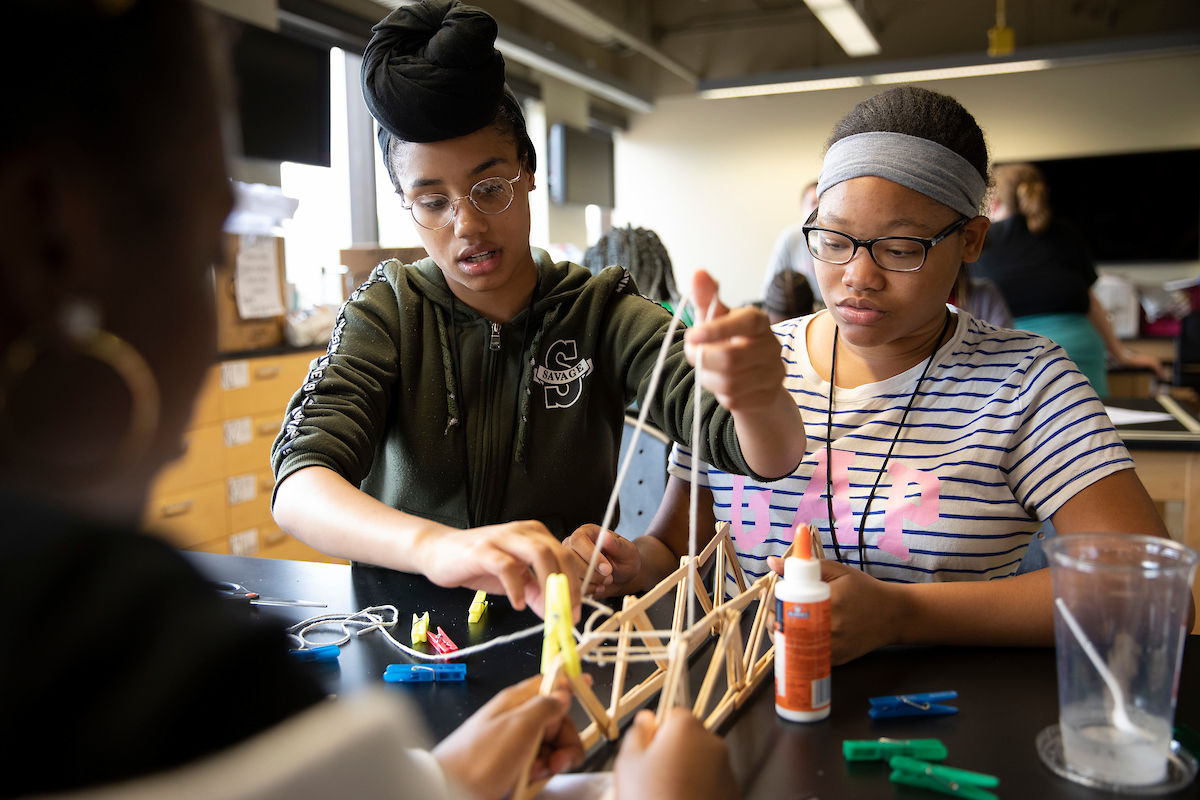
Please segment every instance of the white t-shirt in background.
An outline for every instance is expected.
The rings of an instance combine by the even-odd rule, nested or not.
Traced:
[[[1028,332],[999,329],[958,310],[953,338],[939,349],[916,398],[872,502],[864,534],[869,574],[884,580],[906,582],[990,579],[1014,575],[1031,537],[1072,495],[1105,476],[1135,467],[1094,390],[1057,344]],[[804,342],[813,315],[774,325],[787,367],[785,385],[801,410],[808,439],[806,456],[794,474],[776,482],[761,483],[700,464],[699,485],[713,491],[717,521],[730,521],[742,568],[754,578],[767,572],[766,556],[782,554],[804,522],[820,529],[826,557],[833,558],[826,490],[828,385],[813,368]],[[865,504],[926,361],[885,381],[835,392],[833,414],[833,506],[843,561],[859,567],[858,530]],[[690,481],[691,452],[677,445],[672,452],[668,472]]]

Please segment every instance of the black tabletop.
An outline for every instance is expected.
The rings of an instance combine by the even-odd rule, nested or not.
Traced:
[[[1194,409],[1183,403],[1167,399],[1166,405],[1157,398],[1104,398],[1105,406],[1141,411],[1172,414],[1175,419],[1117,426],[1117,431],[1128,448],[1132,450],[1174,450],[1193,451],[1200,450],[1200,422],[1195,418]]]
[[[833,710],[828,720],[807,724],[786,723],[775,714],[770,680],[722,728],[746,799],[935,798],[927,791],[890,783],[884,763],[846,763],[841,748],[844,739],[940,738],[949,750],[948,765],[1000,776],[999,796],[1009,798],[1091,798],[1113,796],[1084,788],[1059,778],[1041,764],[1034,745],[1037,733],[1058,720],[1054,649],[915,647],[891,647],[833,669]],[[395,637],[406,642],[412,614],[429,611],[432,624],[441,626],[460,647],[537,624],[531,612],[514,613],[504,598],[494,598],[485,621],[468,626],[466,614],[473,592],[438,588],[423,578],[389,570],[196,553],[185,554],[195,567],[211,578],[238,582],[265,595],[326,602],[330,612],[355,611],[374,605],[392,604],[402,615]],[[343,645],[338,663],[305,665],[330,693],[346,693],[371,685],[385,685],[389,691],[402,692],[422,710],[433,738],[440,740],[500,689],[538,672],[542,638],[535,636],[466,658],[468,681],[461,683],[381,684],[385,665],[410,661],[374,632]],[[867,715],[868,697],[946,690],[958,691],[958,715],[874,720]],[[1200,731],[1200,636],[1190,636],[1185,652],[1176,721]],[[322,609],[260,607],[255,613],[288,625],[326,611]],[[601,702],[608,701],[611,669],[588,666]],[[589,758],[590,769],[610,764],[615,748],[602,745]],[[692,691],[698,687],[706,658],[703,650],[692,670]],[[1168,797],[1200,797],[1199,783]],[[634,665],[632,681],[649,673],[646,665]],[[587,720],[576,706],[577,724]]]

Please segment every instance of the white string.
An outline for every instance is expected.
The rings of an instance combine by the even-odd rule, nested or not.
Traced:
[[[351,637],[379,631],[390,644],[413,658],[428,661],[448,661],[468,656],[500,645],[542,633],[545,626],[541,624],[479,644],[444,653],[424,653],[410,647],[395,639],[388,629],[396,625],[399,620],[399,611],[393,605],[381,605],[367,608],[355,613],[329,614],[309,618],[286,629],[287,635],[298,644],[301,650],[319,646],[345,644]],[[311,642],[306,639],[307,633],[332,627],[341,630],[342,637],[334,641]],[[391,612],[389,618],[379,612]],[[352,634],[350,627],[358,627]]]
[[[690,298],[690,291],[685,293],[676,307],[652,371],[649,383],[640,408],[635,428],[624,459],[613,487],[587,569],[582,586],[586,590],[595,572],[599,556],[608,537],[608,531],[614,515],[620,489],[626,477],[640,437],[650,405],[655,394],[664,363],[682,314]]]
[[[694,389],[691,466],[690,473],[689,504],[688,597],[688,630],[693,629],[695,622],[695,605],[698,579],[696,562],[698,518],[698,460],[700,449],[700,426],[703,368],[702,363],[703,345],[696,348],[696,359]],[[715,312],[717,299],[714,295],[707,309],[704,322],[710,322]]]
[[[312,617],[287,628],[286,633],[298,646],[299,650],[323,646],[341,646],[356,637],[376,631],[381,632],[388,643],[411,657],[424,661],[439,662],[467,657],[494,647],[539,634],[544,632],[544,623],[493,639],[486,642],[446,653],[424,653],[406,645],[394,638],[388,630],[399,622],[399,611],[392,605],[382,605],[367,608],[353,613],[335,613]],[[598,609],[589,619],[582,635],[572,627],[572,632],[580,647],[598,641],[616,638],[654,637],[670,639],[672,631],[637,631],[592,633],[591,628],[598,616],[612,614],[613,610],[593,600],[585,600]],[[660,660],[668,654],[665,646],[644,645],[626,645],[626,652],[631,662],[642,662]],[[616,660],[617,646],[597,646],[587,654],[581,656],[581,660],[600,665]],[[311,641],[306,637],[311,633],[332,628],[341,632],[340,638],[318,642]]]
[[[445,653],[424,653],[406,645],[394,638],[389,630],[399,622],[399,612],[394,605],[380,605],[366,608],[357,612],[325,614],[309,618],[286,629],[286,633],[302,650],[314,647],[345,644],[352,638],[378,630],[389,644],[413,658],[435,662],[461,658],[544,632],[543,623],[475,645]],[[651,375],[633,434],[610,497],[583,583],[585,588],[591,581],[614,514],[620,489],[627,475],[653,397],[674,335],[690,297],[689,292],[681,298],[673,315]],[[593,633],[592,628],[599,616],[612,616],[614,610],[585,596],[581,601],[596,608],[586,622],[583,635],[571,627],[574,637],[581,646],[597,641],[657,638],[671,640],[676,632],[669,630],[634,630]],[[689,517],[688,629],[694,628],[697,536],[698,462],[694,451],[691,466],[691,493]],[[703,366],[702,346],[697,348],[695,373],[692,436],[693,449],[698,450],[699,445]],[[628,661],[659,660],[670,653],[668,646],[628,643],[622,652]],[[618,654],[619,645],[596,645],[582,660],[603,665]],[[332,641],[310,642],[306,637],[309,633],[330,628],[340,629],[341,637]],[[715,297],[707,309],[705,322],[712,320],[717,301]]]

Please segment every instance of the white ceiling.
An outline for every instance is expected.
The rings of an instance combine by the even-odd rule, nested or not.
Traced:
[[[987,61],[988,29],[996,25],[996,0],[852,0],[882,46],[880,55],[856,59],[847,56],[801,0],[475,0],[499,21],[502,41],[516,42],[523,51],[550,58],[646,99],[695,92],[707,82],[723,84],[826,74],[867,74],[904,69],[905,64],[932,60]],[[1200,3],[1195,0],[1007,0],[1006,21],[1015,31],[1016,59],[1026,52],[1039,54],[1120,51],[1136,41],[1143,50],[1168,36],[1190,48],[1200,47]],[[363,19],[378,19],[405,0],[318,0]],[[315,0],[278,0],[281,9]]]

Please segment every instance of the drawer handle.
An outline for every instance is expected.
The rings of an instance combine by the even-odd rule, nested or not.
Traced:
[[[282,542],[286,539],[287,535],[280,529],[275,529],[268,532],[263,535],[266,544],[272,546]]]
[[[193,499],[180,502],[162,507],[162,513],[163,517],[175,517],[187,513],[193,505]]]
[[[258,432],[260,436],[264,436],[269,435],[273,436],[279,432],[281,427],[281,422],[268,422],[266,423],[261,423],[258,428]]]
[[[275,484],[273,477],[264,477],[259,484],[261,491],[265,493],[269,493],[273,491]]]
[[[255,372],[255,376],[257,379],[264,380],[274,378],[278,376],[280,372],[280,366],[264,366],[256,369]]]

